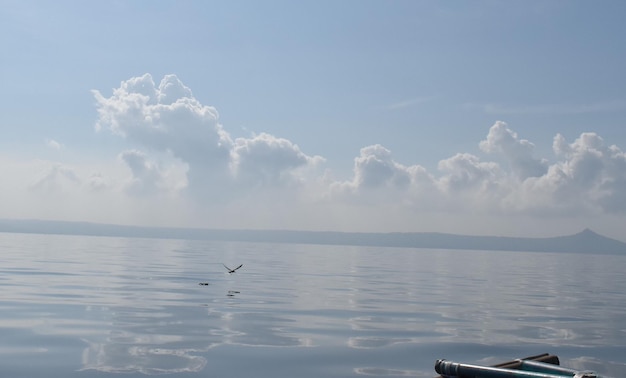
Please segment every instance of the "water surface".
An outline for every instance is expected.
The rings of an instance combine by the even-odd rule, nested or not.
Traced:
[[[328,377],[393,376],[432,377],[435,359],[442,358],[471,363],[492,363],[544,352],[557,354],[565,366],[592,370],[615,377],[626,376],[626,256],[484,251],[466,251],[197,241],[16,234],[0,234],[0,291],[0,369],[6,377],[101,377],[122,373],[128,377],[163,374],[175,377]],[[245,264],[237,273],[227,274],[221,263],[231,266]]]

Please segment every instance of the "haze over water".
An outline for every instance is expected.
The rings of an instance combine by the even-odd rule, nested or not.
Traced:
[[[594,370],[613,377],[626,376],[626,274],[626,256],[490,251],[466,251],[145,239],[0,233],[2,260],[0,271],[0,369],[6,377],[101,377],[122,373],[130,377],[159,374],[177,377],[279,377],[434,376],[433,364],[438,357],[464,362],[492,363],[544,352],[558,354],[563,365]],[[244,265],[238,272],[228,275],[222,263],[231,266]]]

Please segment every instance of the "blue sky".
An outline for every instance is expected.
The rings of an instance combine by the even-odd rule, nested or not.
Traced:
[[[0,217],[74,220],[126,224],[231,228],[268,228],[358,231],[432,231],[477,234],[547,236],[575,232],[586,227],[619,239],[626,220],[626,134],[622,131],[626,118],[626,52],[624,48],[626,3],[619,1],[510,1],[436,2],[418,1],[214,2],[134,1],[68,2],[4,1],[0,16],[2,67],[0,163]]]

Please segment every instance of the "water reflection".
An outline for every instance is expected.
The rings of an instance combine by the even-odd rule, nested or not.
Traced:
[[[115,340],[108,340],[103,344],[92,343],[83,351],[82,358],[83,370],[95,370],[110,373],[140,373],[149,375],[158,374],[168,374],[186,372],[199,372],[203,370],[207,362],[206,358],[196,355],[208,349],[195,349],[183,348],[171,349],[148,346],[144,346],[115,342]]]
[[[98,376],[99,372],[137,374],[194,374],[225,376],[403,376],[432,377],[435,358],[446,358],[469,361],[491,356],[496,362],[547,351],[563,356],[563,362],[589,366],[603,360],[620,361],[626,351],[625,293],[618,289],[626,284],[626,258],[615,256],[574,256],[582,261],[563,259],[563,255],[483,252],[388,250],[359,248],[123,239],[31,236],[9,240],[0,276],[0,334],[6,346],[0,348],[0,365],[22,371],[30,366],[46,373],[49,361],[57,361],[57,376],[78,369],[84,376]],[[225,273],[220,261],[244,261],[246,269],[233,274]],[[623,376],[626,370],[622,362],[608,363],[606,375]],[[287,274],[275,275],[276,267]],[[240,357],[246,364],[235,363]]]
[[[563,366],[567,366],[579,370],[587,370],[595,372],[600,375],[607,377],[623,377],[626,370],[626,363],[611,361],[609,355],[607,358],[601,359],[590,357],[586,357],[582,357],[572,358],[562,362]],[[622,356],[614,356],[617,358],[624,358],[623,354]]]
[[[392,338],[384,337],[386,338],[378,337],[355,337],[349,339],[347,343],[349,347],[362,349],[381,348],[389,347],[397,344],[408,343],[415,343],[419,342],[419,338]]]
[[[96,370],[106,372],[137,372],[145,374],[157,374],[201,371],[207,364],[206,354],[210,349],[223,345],[231,345],[261,347],[297,347],[310,345],[310,341],[292,334],[283,330],[284,325],[290,321],[283,317],[258,313],[223,312],[214,308],[208,311],[203,329],[198,326],[191,327],[179,318],[156,322],[138,313],[132,314],[126,313],[111,324],[114,328],[105,339],[99,342],[85,340],[88,344],[82,355],[83,370]]]
[[[83,339],[88,345],[82,353],[82,370],[93,370],[105,372],[153,374],[167,374],[203,371],[210,362],[208,351],[219,346],[272,347],[299,347],[311,345],[310,340],[286,331],[291,320],[285,317],[261,312],[248,312],[237,307],[236,302],[222,302],[216,297],[211,302],[194,306],[169,306],[144,308],[134,307],[120,307],[110,309],[109,334],[101,340]],[[234,298],[242,292],[238,290],[227,290],[227,297]]]
[[[391,377],[397,376],[398,377],[416,377],[421,376],[418,371],[412,370],[388,369],[379,368],[371,367],[365,367],[363,368],[355,368],[354,372],[359,375],[371,376],[382,377],[382,376]],[[432,374],[430,375],[426,375],[427,377],[432,378]]]

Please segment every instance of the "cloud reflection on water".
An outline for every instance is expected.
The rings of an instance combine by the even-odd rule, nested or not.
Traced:
[[[362,368],[355,368],[354,371],[357,374],[361,375],[381,377],[382,376],[388,376],[411,377],[418,377],[420,372],[411,370],[389,369],[369,367]],[[431,378],[432,375],[428,376],[428,378]]]
[[[171,313],[161,312],[159,316],[152,313],[152,320],[145,317],[141,309],[132,315],[131,309],[127,308],[112,319],[109,335],[100,342],[85,340],[88,345],[82,353],[82,370],[94,370],[112,373],[140,373],[148,375],[193,372],[200,372],[210,363],[208,352],[213,348],[224,345],[252,347],[306,347],[312,344],[311,340],[285,331],[285,326],[292,321],[285,317],[265,313],[224,311],[223,309],[209,308],[204,324],[191,327],[182,320],[174,320],[182,317],[178,308],[171,308]],[[167,317],[169,321],[157,321]]]
[[[607,360],[623,360],[625,325],[624,316],[624,256],[579,256],[469,251],[441,251],[240,243],[219,243],[136,239],[37,236],[27,235],[3,239],[17,250],[8,250],[4,259],[0,308],[0,335],[9,348],[0,349],[0,363],[28,376],[70,375],[78,368],[84,377],[100,377],[102,372],[126,373],[131,375],[164,374],[199,376],[299,376],[303,377],[367,375],[431,377],[435,358],[477,359],[490,356],[499,361],[547,351],[571,358],[587,354]],[[236,276],[224,274],[220,261],[245,261],[247,269]],[[614,364],[616,370],[626,371],[624,364]],[[199,280],[211,285],[199,286]]]
[[[187,372],[198,372],[204,369],[207,362],[206,358],[195,354],[205,352],[207,350],[186,349],[182,348],[170,349],[131,345],[109,342],[101,344],[92,343],[83,351],[82,358],[83,370],[96,370],[109,373],[133,373],[137,372],[148,375]]]

